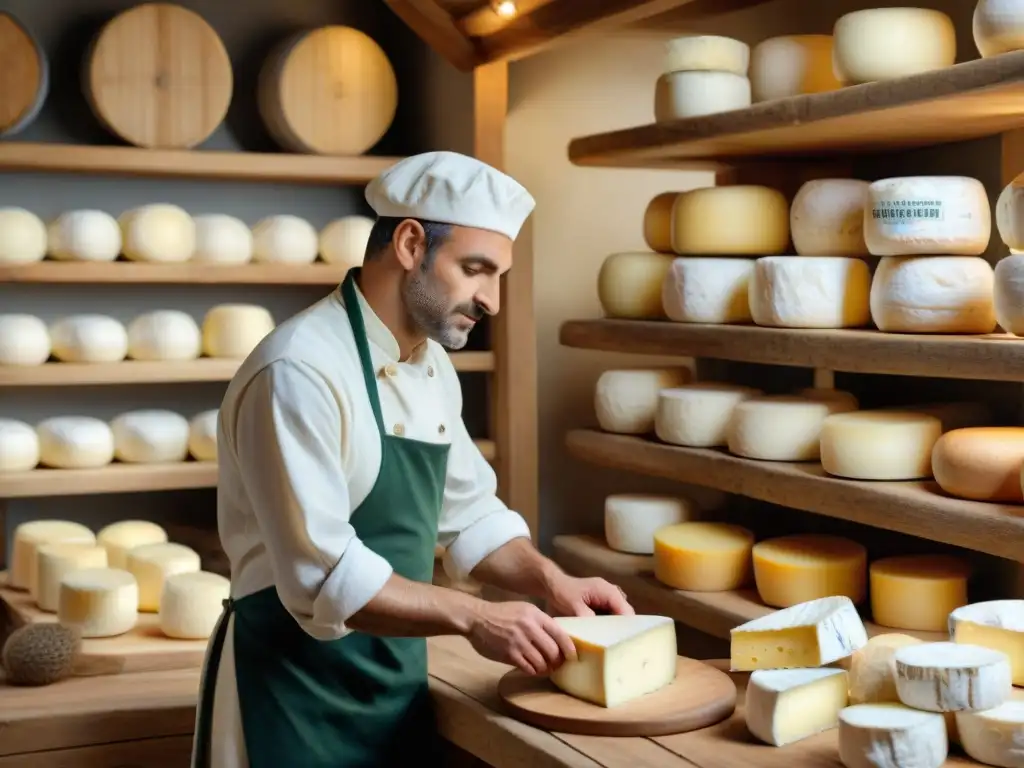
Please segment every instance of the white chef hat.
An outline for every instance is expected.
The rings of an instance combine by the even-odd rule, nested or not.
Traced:
[[[535,200],[525,188],[510,176],[472,157],[449,151],[435,151],[412,156],[400,161],[383,172],[366,187],[365,198],[377,215],[383,217],[415,218],[499,232],[514,240],[535,206]]]

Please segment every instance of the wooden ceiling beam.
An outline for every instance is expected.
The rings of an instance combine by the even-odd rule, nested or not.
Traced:
[[[476,45],[458,29],[449,13],[432,0],[384,0],[396,15],[432,48],[460,70],[469,72],[484,62]]]
[[[456,27],[468,38],[482,38],[494,34],[507,26],[518,18],[529,15],[541,6],[552,2],[555,0],[514,0],[517,12],[515,17],[502,17],[494,9],[492,2],[488,2],[482,6],[462,15],[455,20]]]

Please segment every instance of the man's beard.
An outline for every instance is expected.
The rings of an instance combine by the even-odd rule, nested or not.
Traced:
[[[403,284],[403,299],[406,310],[413,324],[431,339],[449,349],[461,349],[468,341],[469,331],[456,326],[457,314],[463,314],[477,321],[483,315],[477,305],[471,304],[450,307],[443,286],[435,278],[430,267],[415,271]]]

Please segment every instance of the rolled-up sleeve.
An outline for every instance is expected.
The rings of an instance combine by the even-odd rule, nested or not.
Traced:
[[[393,573],[389,562],[363,544],[349,522],[351,507],[348,485],[342,469],[342,447],[346,425],[338,398],[317,372],[302,363],[282,360],[272,363],[253,378],[238,404],[236,424],[236,451],[243,482],[272,565],[276,587],[283,605],[309,635],[322,640],[339,638],[350,632],[345,623],[378,593]]]

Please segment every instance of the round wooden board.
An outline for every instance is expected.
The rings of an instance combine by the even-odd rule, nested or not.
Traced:
[[[678,657],[676,678],[671,684],[651,694],[613,708],[605,708],[576,698],[562,692],[546,677],[532,677],[513,669],[501,678],[498,685],[499,698],[512,717],[545,730],[584,735],[628,737],[670,735],[699,729],[713,725],[731,716],[736,706],[737,694],[736,686],[727,674],[704,663],[683,657]]]
[[[28,31],[9,13],[0,13],[0,136],[11,136],[30,124],[40,110],[48,92],[48,66],[43,52]]]

